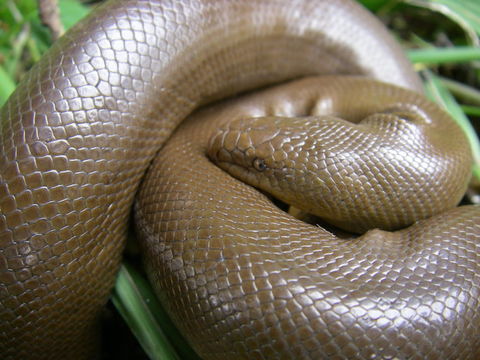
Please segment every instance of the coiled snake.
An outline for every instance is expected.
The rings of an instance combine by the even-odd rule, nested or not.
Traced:
[[[445,115],[419,95],[419,82],[399,48],[379,22],[353,2],[318,0],[228,0],[208,1],[128,0],[107,2],[59,40],[26,77],[1,111],[0,202],[0,353],[7,359],[92,358],[97,344],[97,319],[110,291],[118,267],[135,193],[144,177],[135,205],[137,229],[143,236],[143,248],[150,279],[176,323],[202,357],[214,359],[237,358],[326,358],[477,359],[480,355],[479,207],[455,207],[466,188],[471,159],[464,137]],[[318,212],[328,218],[347,214],[348,220],[333,220],[335,225],[363,231],[387,220],[387,229],[416,224],[398,232],[371,230],[364,235],[335,237],[331,232],[297,220],[275,207],[264,195],[213,165],[206,155],[208,146],[211,157],[237,176],[280,197],[291,193],[286,180],[293,176],[322,184],[326,190],[317,199],[326,209]],[[274,123],[295,115],[305,119],[326,114],[316,126],[326,142],[320,150],[287,129],[285,134],[259,120],[248,125],[233,120],[263,116]],[[360,75],[396,85],[390,86],[359,77],[306,79],[284,86],[204,109],[182,124],[145,173],[155,155],[181,121],[201,105],[246,91],[309,75]],[[367,106],[384,114],[352,125],[332,117],[344,116],[355,123],[368,115]],[[345,103],[356,104],[357,115],[344,108]],[[308,166],[304,154],[319,161]],[[370,153],[384,156],[382,162],[372,159]],[[353,210],[350,205],[356,201],[364,210]],[[365,184],[368,177],[376,179],[376,185]],[[425,147],[417,145],[429,136]]]

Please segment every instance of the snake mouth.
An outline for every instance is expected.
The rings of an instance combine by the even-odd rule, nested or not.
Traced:
[[[252,171],[252,167],[246,164],[242,163],[238,163],[227,159],[223,160],[216,156],[209,156],[210,160],[218,167],[223,170],[231,176],[244,183],[248,185],[252,186],[256,188],[264,194],[268,194],[267,192],[261,189],[261,181],[256,171]]]

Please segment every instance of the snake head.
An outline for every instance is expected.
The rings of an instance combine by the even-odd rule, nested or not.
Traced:
[[[325,175],[326,167],[330,164],[335,167],[334,155],[330,154],[328,148],[333,140],[326,141],[326,147],[322,143],[323,138],[321,134],[330,134],[332,130],[331,125],[341,120],[333,117],[322,116],[321,121],[316,117],[304,117],[294,118],[274,116],[266,116],[250,119],[233,121],[220,128],[211,139],[208,151],[209,158],[220,167],[238,179],[267,193],[288,204],[293,205],[306,212],[324,217],[329,211],[325,204],[339,200],[341,196],[331,190],[336,186],[331,180],[331,174]]]
[[[465,173],[469,168],[462,165],[452,172],[443,164],[454,162],[463,149],[455,149],[458,136],[451,132],[452,142],[448,147],[449,152],[441,160],[434,136],[429,135],[431,124],[430,120],[411,107],[396,106],[387,108],[384,112],[369,115],[357,124],[332,116],[312,116],[296,118],[276,117],[271,116],[231,122],[219,130],[210,141],[209,156],[212,161],[238,179],[308,213],[313,214],[343,229],[360,233],[373,228],[388,230],[397,229],[409,225],[419,218],[424,218],[457,204],[459,197],[435,203],[427,195],[438,183],[437,179],[451,178],[448,182],[459,189],[460,198],[465,188]],[[424,144],[427,138],[431,140],[428,146]]]
[[[299,163],[296,159],[297,154],[301,154],[302,136],[297,128],[294,132],[290,131],[288,124],[293,119],[267,116],[250,119],[234,121],[219,129],[211,139],[208,152],[210,159],[233,176],[253,186],[261,189],[283,200],[287,200],[280,194],[290,194],[298,191],[296,181],[287,181],[295,175],[296,167]]]

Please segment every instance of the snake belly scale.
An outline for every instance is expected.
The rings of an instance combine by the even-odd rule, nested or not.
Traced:
[[[281,1],[277,0],[225,1],[111,0],[93,11],[91,15],[64,35],[28,74],[0,112],[0,353],[4,359],[92,359],[98,346],[98,317],[112,287],[121,256],[134,197],[152,159],[181,121],[201,105],[242,92],[309,75],[341,74],[362,75],[421,92],[421,85],[398,46],[379,22],[354,2],[317,0]],[[181,318],[186,313],[181,305],[201,298],[189,292],[194,288],[213,294],[228,283],[214,272],[186,279],[176,276],[193,270],[189,266],[167,280],[170,289],[188,287],[185,300],[176,297],[169,306],[176,322],[192,320],[181,326],[197,351],[205,358],[264,358],[297,356],[306,358],[320,356],[336,357],[385,355],[409,358],[434,358],[437,347],[444,358],[478,358],[479,311],[478,300],[479,280],[474,276],[478,257],[478,207],[467,207],[448,211],[431,221],[460,242],[454,261],[441,262],[439,279],[452,279],[460,284],[443,297],[445,302],[418,305],[417,315],[430,319],[429,314],[444,303],[449,320],[456,319],[454,329],[435,326],[421,338],[398,340],[396,356],[382,337],[367,332],[372,345],[363,353],[343,337],[324,338],[317,322],[308,322],[312,312],[328,314],[328,310],[308,303],[318,298],[313,287],[315,278],[307,279],[312,270],[320,274],[327,268],[315,268],[316,261],[307,254],[298,273],[303,283],[279,294],[280,299],[292,298],[287,309],[292,318],[282,327],[272,326],[283,313],[262,313],[275,301],[258,286],[295,280],[277,274],[288,266],[280,261],[270,269],[262,269],[254,264],[275,261],[267,257],[260,261],[252,261],[254,282],[245,282],[244,294],[258,293],[262,304],[256,312],[230,312],[231,299],[214,296],[209,301],[220,301],[211,314],[215,318],[208,329],[195,328],[199,321]],[[262,240],[275,246],[266,253],[281,250],[280,239],[292,231],[290,218],[284,216],[270,233],[278,238]],[[232,343],[221,343],[218,331],[225,322],[231,325]],[[199,301],[192,310],[197,319],[208,312],[209,302]],[[344,299],[341,282],[331,283],[330,298]],[[297,233],[304,239],[314,236],[312,228],[304,224]],[[155,284],[165,269],[165,264],[149,275]],[[344,267],[327,253],[322,256],[334,264],[333,273]],[[466,340],[450,347],[450,342],[460,330]],[[199,332],[210,339],[201,344],[194,341]],[[199,257],[211,255],[200,248],[191,250]],[[366,291],[366,302],[374,302],[376,294]],[[152,257],[163,245],[157,245],[148,250]],[[443,260],[449,256],[440,248],[436,255]],[[248,258],[239,258],[238,267],[247,266]],[[335,308],[342,312],[348,304],[340,301]],[[176,256],[172,264],[176,269],[183,264]],[[398,274],[413,276],[406,267]],[[414,233],[423,234],[420,221]],[[270,330],[260,331],[258,320]],[[246,297],[243,301],[249,306],[257,306]],[[237,281],[232,267],[230,283]],[[462,273],[459,279],[453,275],[455,268]],[[355,269],[358,264],[352,259],[347,262]],[[451,310],[452,298],[460,302]],[[265,200],[259,200],[257,207],[265,207]],[[291,340],[295,344],[290,351],[286,345]],[[350,326],[356,332],[355,315]],[[415,347],[404,345],[413,340]],[[250,257],[261,256],[255,250]],[[340,246],[351,247],[354,241]]]

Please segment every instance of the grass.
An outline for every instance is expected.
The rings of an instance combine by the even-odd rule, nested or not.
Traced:
[[[385,21],[403,44],[410,59],[422,74],[428,96],[446,109],[458,122],[469,138],[475,163],[472,170],[475,180],[480,183],[480,142],[471,122],[476,122],[478,130],[480,114],[480,93],[477,89],[480,83],[480,49],[479,45],[480,23],[480,1],[474,0],[360,0],[363,4]],[[198,358],[174,327],[156,299],[148,283],[138,270],[125,263],[120,271],[112,298],[113,303],[139,341],[146,354],[152,359],[194,359]],[[35,0],[4,0],[0,6],[0,105],[4,103],[24,74],[41,56],[51,44],[50,34],[41,24],[38,18]],[[63,26],[67,29],[89,12],[90,8],[75,0],[60,0]]]
[[[125,320],[136,337],[144,350],[152,360],[175,359],[199,359],[183,338],[173,324],[155,296],[151,287],[143,275],[132,266],[125,262],[121,268],[117,278],[117,282],[112,297],[112,302]]]

